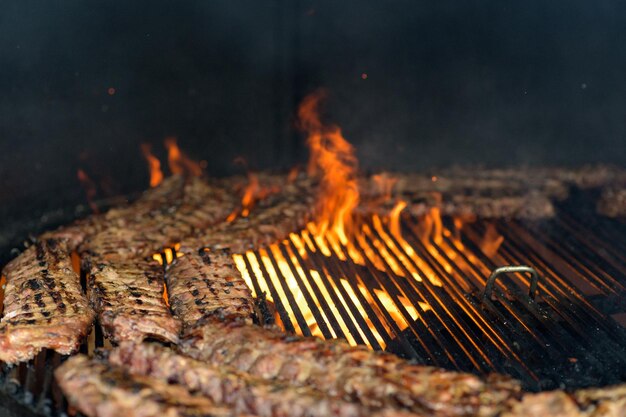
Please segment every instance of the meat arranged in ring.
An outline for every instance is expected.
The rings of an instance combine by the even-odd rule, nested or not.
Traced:
[[[253,314],[253,302],[251,293],[236,267],[229,251],[224,249],[211,250],[206,248],[198,251],[190,251],[178,258],[168,267],[166,275],[170,305],[175,316],[187,327],[193,325],[201,319],[212,316],[235,318],[240,318],[250,321]]]
[[[117,261],[89,262],[90,266],[87,283],[87,287],[89,299],[98,316],[98,320],[106,336],[114,342],[118,343],[125,340],[130,340],[138,342],[148,338],[153,338],[174,343],[178,342],[178,335],[180,331],[180,323],[172,315],[164,299],[164,268],[155,261],[141,260],[132,261]]]
[[[217,366],[226,365],[268,380],[280,381],[297,386],[312,386],[326,393],[355,401],[370,407],[387,407],[403,409],[418,413],[429,413],[434,415],[457,416],[473,415],[492,416],[501,412],[504,402],[519,395],[520,387],[516,381],[503,376],[494,376],[484,380],[474,375],[443,370],[431,367],[413,365],[393,355],[372,351],[364,347],[352,347],[341,341],[324,341],[320,339],[299,337],[285,334],[275,329],[234,322],[207,321],[188,331],[182,342],[182,351],[195,358]]]
[[[0,361],[11,363],[30,360],[42,349],[53,349],[62,354],[74,353],[88,332],[94,319],[94,313],[82,291],[78,274],[73,270],[66,242],[52,239],[39,242],[29,248],[5,267],[3,272],[7,280],[4,301],[4,315],[0,323]]]
[[[191,394],[184,388],[155,379],[128,374],[124,369],[91,359],[82,354],[69,359],[55,371],[55,376],[70,405],[89,417],[193,417],[228,417],[243,416],[230,408],[218,406],[206,397]]]

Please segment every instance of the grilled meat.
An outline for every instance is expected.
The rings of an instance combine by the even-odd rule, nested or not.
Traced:
[[[166,275],[170,305],[176,317],[182,322],[185,327],[195,324],[200,319],[216,315],[222,317],[241,318],[247,320],[251,320],[253,313],[253,303],[251,293],[236,267],[229,251],[223,249],[211,250],[206,248],[198,251],[190,251],[175,260],[168,268]]]
[[[179,242],[181,239],[224,219],[231,213],[238,202],[236,197],[221,187],[208,183],[196,178],[189,178],[183,187],[181,196],[173,201],[166,199],[166,203],[144,211],[142,203],[136,212],[131,209],[118,220],[113,222],[105,229],[86,238],[79,249],[81,253],[98,260],[123,260],[147,257],[167,246]]]
[[[233,222],[225,222],[204,230],[192,237],[184,240],[182,246],[191,250],[196,250],[203,247],[229,249],[234,253],[239,253],[284,239],[289,233],[300,230],[311,215],[313,209],[316,189],[311,180],[304,178],[291,183],[285,183],[278,193],[273,194],[265,199],[260,201],[248,217],[239,216]]]
[[[603,190],[600,198],[597,204],[597,211],[598,213],[608,217],[626,217],[626,187],[609,187]]]
[[[106,336],[116,343],[126,340],[130,340],[138,342],[148,338],[153,338],[173,343],[177,343],[180,330],[180,322],[173,318],[163,297],[164,289],[164,274],[162,266],[155,261],[141,260],[132,261],[108,261],[91,263],[88,275],[88,296]]]
[[[324,394],[311,387],[300,387],[276,381],[268,381],[226,366],[215,366],[198,361],[156,344],[145,344],[137,345],[125,343],[110,353],[108,359],[111,364],[124,368],[134,375],[148,376],[159,380],[182,385],[192,392],[200,392],[216,403],[222,403],[234,408],[237,412],[248,413],[265,417],[345,417],[395,415],[394,410],[376,411],[355,403],[346,402],[340,398]]]
[[[4,271],[7,281],[4,300],[4,316],[0,322],[0,361],[11,363],[30,360],[44,348],[53,349],[62,354],[69,354],[75,352],[88,331],[94,318],[94,313],[82,291],[78,274],[73,271],[66,242],[54,240],[45,240],[33,245],[5,267]]]
[[[207,398],[191,394],[182,387],[146,377],[129,375],[125,370],[88,358],[82,354],[69,359],[55,371],[55,377],[71,405],[89,417],[121,417],[219,417],[242,416],[228,408],[217,406]]]
[[[139,221],[150,213],[163,207],[170,207],[183,196],[185,178],[177,174],[166,179],[157,187],[149,189],[133,203],[114,208],[103,214],[95,214],[41,235],[39,239],[44,240],[52,238],[67,240],[69,249],[74,250],[82,244],[87,237],[95,235],[110,227],[121,228],[131,223]]]
[[[371,351],[364,347],[352,347],[342,341],[325,341],[315,338],[305,338],[285,334],[277,330],[236,322],[221,322],[209,319],[186,332],[181,347],[184,353],[214,365],[228,365],[262,378],[285,382],[298,386],[312,386],[328,394],[356,401],[368,407],[387,407],[405,409],[416,413],[425,412],[443,416],[493,416],[500,412],[505,401],[518,395],[521,390],[517,382],[503,376],[491,376],[486,381],[474,375],[447,371],[430,367],[413,365],[392,355]]]
[[[483,170],[453,169],[442,171],[435,176],[420,174],[387,174],[360,179],[361,202],[359,210],[363,212],[373,211],[380,213],[388,212],[397,200],[405,200],[408,205],[407,210],[416,216],[428,213],[433,207],[438,207],[442,214],[460,217],[512,218],[536,219],[554,217],[553,199],[564,199],[568,194],[568,185],[560,180],[542,175],[530,170]]]
[[[554,391],[538,393],[526,393],[521,400],[510,403],[510,409],[503,413],[501,417],[549,416],[560,417],[621,417],[626,415],[626,385],[611,386],[599,389],[583,389],[570,394],[563,391]]]

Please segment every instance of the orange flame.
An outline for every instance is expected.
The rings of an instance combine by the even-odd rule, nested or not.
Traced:
[[[334,125],[323,125],[319,117],[318,111],[319,101],[325,97],[324,91],[319,91],[308,96],[303,101],[298,111],[300,127],[308,134],[307,144],[310,150],[310,156],[308,168],[309,175],[316,176],[321,176],[320,195],[317,210],[317,234],[322,235],[329,229],[333,231],[345,245],[348,241],[348,236],[353,227],[353,211],[359,203],[359,193],[356,178],[357,162],[352,145],[346,141],[341,132],[340,128]]]
[[[168,137],[164,140],[164,144],[168,151],[168,160],[169,168],[172,174],[187,174],[193,176],[198,176],[202,175],[202,168],[200,164],[187,157],[180,149],[177,144],[177,138],[173,137]]]
[[[142,153],[145,159],[147,160],[150,173],[150,187],[155,187],[161,183],[163,179],[163,174],[161,170],[161,164],[158,158],[155,157],[151,152],[151,148],[150,144],[144,143],[141,146]]]
[[[261,184],[257,175],[249,171],[248,176],[249,181],[243,192],[241,203],[241,209],[237,209],[228,216],[226,220],[228,222],[234,221],[238,216],[247,217],[257,202],[266,198],[270,195],[279,192],[280,188],[277,186],[264,186]]]
[[[164,283],[163,289],[164,287],[162,297],[168,307],[170,306],[169,301],[168,290],[167,292],[167,287]]]
[[[85,191],[88,203],[90,207],[94,213],[99,213],[99,210],[97,206],[94,201],[97,193],[97,188],[95,182],[91,180],[84,170],[78,169],[77,173],[77,177],[83,187]]]
[[[258,176],[252,173],[249,173],[249,183],[244,192],[242,199],[242,209],[241,214],[243,217],[247,217],[254,202],[255,196],[260,192],[261,188],[259,183]]]
[[[479,245],[481,250],[489,257],[495,256],[504,240],[503,236],[499,234],[494,224],[490,223],[486,226],[485,233]]]

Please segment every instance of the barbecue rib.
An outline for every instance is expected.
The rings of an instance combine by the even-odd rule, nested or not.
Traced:
[[[30,360],[40,351],[45,348],[53,349],[62,354],[69,354],[75,352],[82,340],[86,336],[94,318],[94,313],[82,291],[78,274],[73,271],[66,242],[53,239],[39,242],[29,248],[5,267],[4,272],[7,279],[4,302],[4,316],[0,323],[0,361],[11,363]]]
[[[79,354],[69,359],[55,371],[55,377],[71,405],[89,417],[155,417],[226,417],[241,415],[228,408],[217,406],[210,400],[201,396],[192,395],[183,388],[154,379],[130,375],[121,368],[108,365]]]
[[[175,260],[167,269],[166,276],[170,305],[175,316],[182,322],[184,327],[193,325],[203,318],[214,316],[236,318],[251,320],[253,313],[253,303],[251,293],[236,267],[228,249],[201,249],[197,251],[189,251]]]
[[[233,222],[223,222],[199,232],[193,237],[183,240],[182,247],[188,250],[196,250],[203,247],[229,249],[234,253],[242,253],[248,250],[284,239],[289,233],[299,230],[306,224],[306,220],[311,216],[314,203],[316,188],[311,180],[307,178],[300,178],[293,182],[285,182],[280,191],[260,201],[248,217],[239,216]]]
[[[626,385],[613,386],[600,389],[590,389],[580,390],[570,394],[563,391],[553,391],[538,393],[529,393],[524,395],[521,401],[512,403],[509,410],[503,413],[501,417],[549,416],[556,417],[623,417],[626,413]]]
[[[299,387],[274,381],[267,381],[262,379],[226,366],[214,366],[189,358],[157,344],[147,344],[135,345],[131,343],[125,343],[111,352],[108,359],[111,364],[122,368],[134,375],[146,376],[181,385],[193,392],[200,392],[216,403],[223,403],[242,413],[250,413],[264,417],[346,417],[396,415],[397,410],[372,410],[358,404],[347,402],[339,398],[324,394],[311,387]]]
[[[184,353],[217,366],[228,365],[262,378],[285,382],[298,386],[309,385],[329,394],[356,401],[366,406],[399,408],[418,413],[430,413],[443,416],[493,416],[502,410],[504,401],[519,395],[520,388],[517,382],[506,377],[496,375],[483,380],[473,375],[414,365],[392,355],[371,351],[364,347],[351,347],[343,341],[325,341],[315,338],[305,338],[285,334],[277,330],[236,322],[220,322],[213,320],[200,323],[185,334],[181,348]]]
[[[53,238],[67,239],[69,250],[75,250],[88,237],[97,234],[110,227],[123,227],[134,222],[139,221],[150,213],[164,207],[172,207],[183,195],[185,180],[182,175],[175,175],[166,179],[157,187],[147,190],[132,204],[113,208],[104,214],[95,214],[83,219],[78,220],[70,224],[45,233],[40,236],[41,240]]]
[[[180,323],[173,318],[163,297],[164,289],[164,275],[162,266],[155,261],[141,260],[133,261],[103,262],[90,262],[91,266],[88,277],[88,297],[97,315],[104,334],[115,343],[127,340],[138,342],[148,338],[153,338],[174,343],[178,342],[178,335],[180,331]]]
[[[238,199],[219,185],[211,184],[197,178],[188,178],[179,192],[158,194],[152,193],[148,203],[141,200],[125,209],[122,214],[111,214],[115,219],[104,229],[85,238],[79,248],[80,253],[98,260],[124,260],[147,257],[167,246],[171,245],[190,235],[211,225],[224,220],[238,203]]]

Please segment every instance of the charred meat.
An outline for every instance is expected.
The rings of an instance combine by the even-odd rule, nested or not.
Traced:
[[[430,367],[413,365],[395,356],[369,350],[364,347],[352,347],[342,341],[323,341],[314,337],[307,338],[284,334],[277,330],[236,322],[207,321],[188,331],[182,343],[182,351],[195,358],[216,365],[227,365],[267,380],[280,381],[298,386],[312,386],[328,394],[352,400],[369,407],[386,407],[404,409],[417,413],[427,413],[444,416],[494,416],[500,412],[505,401],[518,395],[521,389],[516,381],[500,376],[494,376],[484,380],[474,375],[447,371]]]
[[[88,358],[82,354],[69,359],[55,371],[55,377],[71,405],[89,417],[184,417],[199,416],[206,417],[228,417],[241,415],[228,408],[217,406],[207,398],[191,394],[182,387],[146,377],[129,375],[123,368],[116,367]]]
[[[147,257],[167,246],[179,242],[184,238],[205,229],[209,226],[224,220],[238,203],[237,197],[221,187],[196,178],[189,178],[184,184],[180,195],[165,194],[162,198],[168,203],[152,206],[152,202],[162,200],[158,198],[150,199],[150,204],[144,204],[140,201],[126,209],[122,215],[104,229],[86,238],[79,248],[80,252],[92,258],[102,260],[124,260]],[[176,197],[172,201],[169,197]]]
[[[164,274],[162,266],[155,261],[141,260],[133,261],[114,261],[90,262],[90,269],[88,273],[87,287],[89,300],[97,314],[99,322],[105,335],[114,342],[118,343],[125,340],[129,340],[138,342],[148,338],[153,338],[168,342],[177,343],[180,330],[180,323],[172,316],[163,296],[164,290]]]
[[[4,272],[7,280],[4,301],[4,315],[0,323],[0,361],[11,363],[30,360],[42,349],[53,349],[62,354],[74,353],[90,328],[94,318],[94,313],[82,291],[79,277],[72,267],[66,242],[51,239],[39,242],[29,248],[5,267]]]
[[[183,241],[183,248],[194,250],[204,247],[229,249],[234,253],[239,253],[284,239],[292,232],[300,230],[311,216],[313,211],[316,188],[311,180],[304,179],[293,182],[286,182],[280,191],[260,201],[252,212],[247,216],[239,215],[234,221],[221,223],[213,227],[203,230],[192,237]]]
[[[251,320],[253,313],[253,306],[252,295],[240,273],[235,266],[229,250],[223,249],[210,250],[205,248],[198,251],[190,251],[175,260],[167,269],[166,278],[168,289],[168,295],[172,310],[185,327],[193,325],[201,319],[212,316],[236,318]]]
[[[131,374],[152,377],[162,381],[179,384],[194,392],[200,392],[216,403],[223,403],[242,413],[249,413],[265,417],[347,417],[393,415],[394,410],[386,410],[387,414],[367,408],[359,404],[347,402],[340,398],[325,394],[311,387],[293,386],[285,382],[265,380],[226,366],[217,366],[201,362],[177,353],[167,348],[154,344],[135,345],[126,343],[111,352],[108,359],[111,364],[124,368]]]

